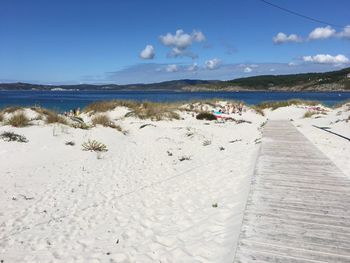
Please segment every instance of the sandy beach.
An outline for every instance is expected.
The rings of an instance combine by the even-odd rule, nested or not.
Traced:
[[[78,116],[91,128],[82,129],[56,123],[47,124],[37,111],[28,108],[4,114],[0,129],[0,133],[11,132],[25,136],[28,142],[10,142],[0,138],[0,261],[9,262],[232,262],[234,255],[256,159],[258,154],[264,125],[268,120],[287,119],[344,172],[350,178],[350,145],[348,140],[316,127],[328,127],[330,131],[350,138],[350,103],[334,108],[328,108],[323,106],[293,105],[272,109],[262,109],[264,115],[249,107],[245,107],[242,114],[232,113],[226,121],[196,120],[196,106],[184,105],[176,112],[181,119],[166,119],[158,121],[130,116],[131,108],[121,106],[104,113],[119,129],[92,124],[92,119],[102,113],[84,112]],[[9,126],[6,121],[19,112],[23,112],[31,121],[29,126],[20,128]],[[103,143],[109,151],[84,151],[82,145],[90,140]],[[227,102],[217,102],[217,105],[204,105],[209,112],[225,106]]]

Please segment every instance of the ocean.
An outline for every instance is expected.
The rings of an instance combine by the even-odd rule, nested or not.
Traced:
[[[257,104],[264,101],[276,101],[292,99],[315,100],[320,102],[328,106],[334,105],[350,99],[350,92],[183,92],[161,91],[0,91],[0,108],[11,106],[39,106],[55,110],[62,112],[79,107],[83,108],[94,101],[115,99],[126,100],[164,102],[181,101],[208,99],[217,98],[238,100],[250,105]]]

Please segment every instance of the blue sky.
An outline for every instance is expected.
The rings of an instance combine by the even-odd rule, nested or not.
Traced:
[[[286,74],[290,73],[334,70],[350,66],[350,27],[345,27],[350,25],[350,0],[307,0],[268,0],[270,2],[302,14],[340,26],[329,26],[304,19],[279,10],[258,0],[222,0],[208,1],[180,0],[176,1],[154,0],[130,0],[126,1],[98,0],[62,0],[58,1],[36,0],[0,0],[0,82],[24,81],[35,83],[69,84],[76,83],[146,83],[185,78],[198,79],[226,79],[265,74]]]

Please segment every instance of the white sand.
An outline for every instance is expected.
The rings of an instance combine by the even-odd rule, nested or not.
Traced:
[[[259,146],[255,140],[261,138],[260,125],[268,118],[293,118],[295,125],[348,175],[350,170],[348,159],[350,149],[348,141],[314,128],[311,124],[331,126],[336,131],[349,137],[350,123],[344,121],[333,124],[337,119],[347,118],[350,113],[347,108],[330,111],[324,118],[302,119],[306,109],[294,106],[267,112],[267,117],[260,116],[251,111],[245,112],[241,118],[253,122],[237,124],[232,122],[220,123],[197,120],[187,113],[182,113],[183,120],[154,122],[132,118],[121,119],[116,122],[130,132],[126,135],[109,128],[98,127],[86,131],[63,126],[42,124],[24,128],[1,126],[0,131],[12,131],[27,136],[29,143],[7,142],[0,140],[0,169],[1,173],[0,196],[0,258],[6,262],[232,262],[250,182]],[[109,151],[100,155],[82,150],[81,144],[89,139],[95,139],[107,144]],[[112,118],[121,118],[127,111],[124,107],[108,113]],[[156,125],[140,129],[140,125],[149,123]],[[68,141],[75,141],[75,146],[64,145]],[[183,157],[189,156],[190,160],[179,161]],[[341,110],[343,115],[336,115]],[[238,139],[242,141],[229,143]]]

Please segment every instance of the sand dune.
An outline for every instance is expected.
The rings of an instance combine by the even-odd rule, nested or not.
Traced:
[[[117,108],[107,114],[128,133],[124,134],[114,129],[100,126],[86,130],[55,124],[41,124],[17,129],[6,125],[0,127],[0,132],[9,131],[24,135],[30,142],[26,143],[0,141],[0,168],[1,174],[0,197],[0,260],[7,262],[232,262],[246,200],[258,150],[263,123],[269,118],[282,118],[293,119],[293,124],[301,131],[342,170],[350,177],[350,165],[347,158],[350,154],[349,141],[317,129],[311,125],[329,126],[335,131],[350,137],[350,122],[345,120],[350,114],[348,105],[337,109],[327,109],[326,115],[314,115],[310,118],[302,118],[309,109],[305,106],[291,106],[272,111],[267,109],[263,117],[249,108],[240,116],[236,114],[235,118],[250,121],[238,124],[230,121],[222,123],[212,121],[196,120],[191,112],[180,112],[182,120],[158,121],[142,120],[132,117],[124,118],[127,108]],[[90,139],[104,143],[108,148],[107,152],[98,153],[82,150],[82,144]],[[91,119],[87,113],[82,115],[87,122]],[[73,147],[65,143],[70,141],[74,142]],[[33,116],[33,112],[26,110],[26,114]],[[153,124],[141,128],[145,124]]]

